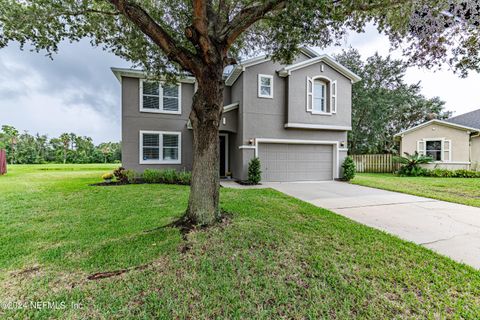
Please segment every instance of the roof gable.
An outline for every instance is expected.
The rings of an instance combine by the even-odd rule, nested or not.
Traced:
[[[242,61],[236,65],[226,79],[225,84],[229,86],[233,85],[238,78],[246,68],[263,63],[270,61],[272,58],[266,55],[263,55],[256,57]],[[305,47],[300,48],[301,53],[305,55],[311,59],[319,56],[319,54],[312,49]]]
[[[311,59],[287,66],[279,70],[279,75],[285,77],[291,74],[291,72],[300,69],[307,67],[320,62],[323,62],[352,81],[353,83],[357,82],[362,79],[357,75],[339,63],[327,54],[323,54],[318,56]]]
[[[111,67],[112,72],[118,80],[120,83],[122,77],[128,77],[133,78],[146,79],[148,74],[144,71],[136,69],[124,68]],[[195,83],[195,78],[191,76],[185,76],[180,78],[179,77],[178,81],[184,83]]]
[[[394,137],[400,137],[406,134],[420,129],[432,124],[442,125],[456,129],[473,132],[478,132],[479,130],[475,128],[470,127],[457,124],[441,120],[434,119],[408,129],[401,132],[395,135]]]

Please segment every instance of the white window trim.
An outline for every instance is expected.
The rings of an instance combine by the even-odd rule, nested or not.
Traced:
[[[441,141],[441,160],[439,161],[432,161],[432,163],[451,163],[452,155],[452,141],[449,139],[444,138],[446,137],[442,137],[440,138],[424,138],[420,140],[417,141],[417,151],[419,154],[426,155],[427,149],[426,142],[429,141]],[[445,159],[444,153],[448,150],[445,150],[445,142],[449,142],[449,147],[448,151],[449,157],[448,159]],[[423,142],[424,146],[424,150],[419,150],[419,142]]]
[[[323,103],[323,109],[327,111],[328,105],[328,99],[327,82],[324,81],[324,79],[317,78],[315,79],[316,78],[312,79],[312,107],[311,112],[315,114],[326,114],[330,112],[318,110],[315,109],[315,81],[319,81],[321,86],[323,87],[323,95],[321,99]]]
[[[319,115],[330,116],[337,112],[337,96],[338,96],[337,92],[338,90],[337,81],[322,75],[311,77],[307,77],[307,83],[306,90],[307,94],[306,99],[306,108],[307,112],[315,115]],[[330,107],[330,111],[323,112],[314,110],[313,108],[314,86],[314,80],[321,80],[325,81],[325,88],[329,87],[329,96],[328,93],[326,98],[325,96],[325,102],[327,103],[329,102]],[[335,84],[335,94],[332,94],[332,85]],[[311,95],[311,102],[312,106],[309,106],[309,98]],[[309,93],[309,84],[311,84],[312,91]],[[332,98],[335,98],[335,102],[336,103],[332,104]]]
[[[260,98],[266,98],[273,99],[274,85],[274,80],[272,75],[258,74],[258,82],[257,86],[258,96]],[[261,92],[261,79],[264,78],[269,78],[270,80],[270,95],[263,95]]]
[[[334,80],[330,82],[330,105],[331,113],[334,114],[337,112],[337,93],[338,89],[337,82],[338,81]],[[333,104],[333,100],[335,101]],[[334,88],[336,89],[333,89]]]
[[[141,130],[139,133],[139,163],[142,164],[181,164],[182,146],[181,132],[171,131],[155,131]],[[159,160],[143,160],[143,134],[156,134],[160,135],[159,144]],[[178,136],[178,160],[163,160],[163,134],[176,135]]]
[[[163,86],[161,85],[166,82],[158,82],[159,88],[159,109],[153,109],[143,108],[143,83],[150,80],[146,79],[140,79],[139,90],[139,111],[143,113],[151,113],[172,114],[176,114],[180,115],[182,112],[182,107],[181,109],[182,103],[181,99],[182,91],[182,86],[181,82],[177,83],[178,87],[178,111],[163,110]]]
[[[230,169],[228,165],[229,161],[229,134],[227,133],[219,133],[219,136],[224,136],[225,138],[225,173],[230,172]]]

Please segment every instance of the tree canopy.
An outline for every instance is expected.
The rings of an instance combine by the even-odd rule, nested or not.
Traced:
[[[208,51],[215,47],[226,50],[224,65],[233,64],[240,55],[248,55],[262,50],[277,59],[291,60],[298,51],[299,45],[326,46],[336,42],[349,30],[362,31],[367,23],[372,22],[389,37],[394,47],[404,42],[405,53],[410,57],[412,62],[426,66],[447,62],[464,75],[469,69],[480,70],[479,41],[480,7],[478,1],[413,0],[329,1],[307,0],[286,1],[278,0],[251,1],[247,0],[141,0],[0,0],[0,49],[12,41],[18,41],[21,45],[30,44],[37,50],[46,50],[49,54],[57,51],[59,42],[63,40],[77,41],[82,38],[90,38],[93,45],[97,45],[151,72],[177,74],[186,71],[196,73],[198,63],[208,58]]]
[[[349,152],[354,154],[394,152],[398,150],[394,142],[393,136],[406,129],[432,119],[444,119],[449,117],[452,113],[444,110],[445,102],[438,97],[427,99],[421,93],[421,83],[407,84],[404,79],[407,66],[402,60],[394,59],[390,56],[384,58],[377,53],[363,61],[357,49],[350,49],[336,56],[337,60],[363,78],[352,86],[352,130],[349,134],[348,141]]]
[[[6,148],[8,163],[25,164],[60,163],[112,163],[121,161],[121,145],[117,142],[105,142],[95,146],[90,137],[80,136],[73,133],[64,133],[57,138],[53,138],[49,139],[47,135],[38,134],[33,135],[26,132],[20,133],[14,126],[3,125],[0,131],[0,149]]]

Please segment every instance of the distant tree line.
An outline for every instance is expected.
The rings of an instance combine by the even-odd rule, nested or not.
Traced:
[[[404,79],[408,66],[401,60],[394,59],[390,56],[385,57],[375,54],[364,61],[356,49],[351,49],[335,56],[336,60],[360,76],[363,79],[352,86],[352,129],[349,133],[348,140],[349,153],[356,154],[392,153],[398,152],[398,144],[393,140],[394,135],[404,130],[432,119],[444,119],[451,116],[451,112],[443,110],[445,103],[439,97],[427,98],[421,94],[421,83],[407,84]]]
[[[64,133],[57,137],[49,139],[46,135],[32,135],[27,132],[20,133],[15,127],[7,125],[2,125],[0,133],[0,149],[6,149],[8,164],[31,164],[54,163],[112,163],[121,161],[121,144],[117,142],[107,142],[95,145],[90,137],[82,136],[78,136],[73,133]]]

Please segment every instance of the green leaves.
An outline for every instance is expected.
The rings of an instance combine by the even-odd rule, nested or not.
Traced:
[[[420,166],[422,164],[427,164],[433,161],[433,157],[422,155],[415,151],[415,154],[410,154],[405,152],[405,156],[398,156],[394,157],[394,161],[398,163],[403,164],[402,165],[398,172],[400,176],[418,176],[424,174],[425,169]]]
[[[260,159],[257,157],[250,159],[248,166],[248,181],[253,184],[258,184],[261,180],[261,172],[262,174],[261,168]]]
[[[302,0],[293,1],[275,0],[252,1],[246,0],[215,0],[207,2],[208,40],[231,57],[250,55],[262,51],[283,62],[291,62],[300,45],[324,47],[339,41],[348,29],[362,31],[366,24],[374,22],[380,30],[388,35],[393,44],[397,46],[407,38],[408,42],[405,51],[411,62],[429,67],[447,61],[464,76],[469,69],[480,70],[479,39],[480,7],[477,1],[453,3],[442,0],[374,0],[370,1]],[[180,50],[198,64],[202,64],[200,57],[206,52],[200,49],[198,39],[187,38],[186,31],[192,25],[193,7],[191,1],[166,0],[124,1],[128,5],[140,7],[176,46],[175,51],[161,49],[148,33],[121,12],[108,0],[0,0],[0,48],[14,42],[31,46],[38,51],[44,51],[50,54],[57,52],[59,42],[66,40],[77,41],[82,38],[90,38],[92,43],[125,59],[157,76],[163,73],[177,75],[185,70],[177,64]],[[225,44],[225,32],[234,29],[235,17],[242,14],[246,17],[241,21],[255,21],[252,25],[248,25],[233,44]],[[266,6],[264,11],[249,10],[255,6]],[[253,11],[257,15],[253,20]]]
[[[343,179],[347,181],[348,181],[352,180],[355,176],[356,172],[356,168],[354,160],[349,156],[347,156],[344,161],[342,165],[343,171]]]

